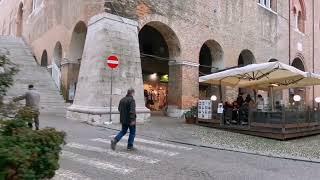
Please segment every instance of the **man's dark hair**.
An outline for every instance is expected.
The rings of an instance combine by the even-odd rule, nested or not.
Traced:
[[[31,85],[28,85],[29,90],[30,89],[34,88],[34,85],[30,84]]]
[[[127,94],[127,95],[131,95],[136,91],[132,88],[129,88],[131,89],[128,89]]]

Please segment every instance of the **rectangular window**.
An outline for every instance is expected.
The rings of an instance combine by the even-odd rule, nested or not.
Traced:
[[[271,9],[271,1],[273,0],[259,0],[259,3],[265,7]]]
[[[276,9],[277,5],[277,1],[275,0],[258,0],[258,3],[264,7],[271,10],[276,11],[277,7]]]

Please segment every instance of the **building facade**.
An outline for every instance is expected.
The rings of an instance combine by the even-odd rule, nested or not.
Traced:
[[[315,0],[175,0],[115,0],[111,1],[97,0],[0,0],[0,35],[21,36],[32,48],[39,65],[47,67],[57,85],[67,100],[73,100],[74,105],[68,109],[70,117],[84,119],[99,119],[103,115],[109,113],[110,83],[111,71],[105,68],[104,61],[108,55],[117,54],[120,60],[120,69],[113,71],[114,79],[112,113],[116,114],[116,102],[125,94],[125,89],[131,86],[137,88],[137,105],[142,118],[147,118],[149,110],[144,107],[149,105],[158,110],[165,106],[169,116],[180,116],[183,112],[196,104],[199,98],[205,98],[217,92],[217,88],[199,84],[198,80],[199,76],[230,67],[277,60],[294,66],[302,70],[320,73],[320,11],[320,2]],[[279,92],[279,98],[286,102],[290,102],[290,96],[297,93],[303,96],[308,104],[313,104],[315,97],[320,96],[320,88],[314,87]],[[237,97],[238,91],[231,88],[224,88],[224,99]],[[155,83],[151,83],[146,79],[164,79],[168,81],[160,80]],[[148,104],[149,99],[154,102]]]

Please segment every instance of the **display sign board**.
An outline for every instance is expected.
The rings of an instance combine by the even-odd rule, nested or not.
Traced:
[[[223,109],[223,104],[221,103],[218,104],[217,113],[219,114],[223,114],[224,108]]]
[[[210,100],[199,100],[198,107],[198,118],[201,119],[208,119],[208,120],[212,119],[212,101]]]

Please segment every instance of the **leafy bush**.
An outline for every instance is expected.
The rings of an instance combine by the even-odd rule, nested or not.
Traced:
[[[33,112],[26,108],[19,111],[18,115],[13,120],[0,120],[0,179],[9,180],[37,180],[49,178],[52,178],[59,167],[58,161],[61,150],[61,145],[65,143],[64,139],[66,135],[64,132],[59,132],[54,129],[49,128],[38,131],[31,130],[28,126],[28,122],[30,122],[34,112]]]
[[[195,106],[193,107],[188,111],[184,113],[185,118],[196,118],[198,115],[198,108],[199,107]]]
[[[0,55],[0,96],[4,96],[5,95],[7,90],[13,83],[13,77],[17,72],[18,71],[15,65],[4,55]]]

